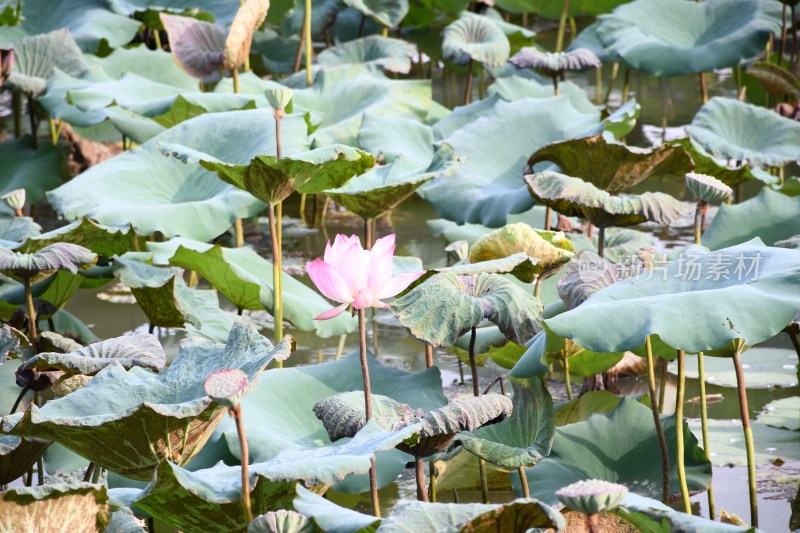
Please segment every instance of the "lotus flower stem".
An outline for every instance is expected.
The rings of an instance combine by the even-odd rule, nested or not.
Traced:
[[[281,277],[282,269],[282,263],[281,250],[278,232],[278,223],[276,220],[276,205],[270,204],[268,209],[272,252],[273,250],[273,301],[274,333],[274,343],[277,344],[283,338],[283,319],[282,296],[282,281]]]
[[[758,517],[755,462],[754,445],[747,398],[745,379],[740,357],[738,352],[734,354],[733,359],[737,380],[738,396],[746,448],[750,507],[750,522],[753,527],[758,527]]]
[[[93,472],[96,467],[95,463],[91,461],[87,467],[83,480],[84,482],[88,482],[92,479]]]
[[[437,474],[437,470],[435,466],[435,461],[429,461],[429,479],[430,477],[429,486],[429,501],[434,503],[437,501],[436,490]]]
[[[708,420],[705,377],[704,368],[704,356],[703,352],[698,352],[698,377],[700,384],[700,400],[701,422],[701,427],[703,444],[703,448],[707,456],[710,457],[710,446],[708,430]],[[709,519],[715,520],[715,504],[713,492],[713,484],[709,484],[707,493],[709,508]]]
[[[359,336],[361,365],[365,400],[365,417],[368,423],[372,418],[372,410],[371,389],[369,371],[367,356],[366,315],[365,309],[358,309]],[[369,472],[370,490],[374,516],[380,517],[380,512],[379,499],[377,486],[376,467],[375,468],[374,458]]]
[[[460,384],[463,385],[465,384],[464,372],[463,368],[463,364],[460,359],[458,362],[460,378]]]
[[[662,460],[662,477],[663,483],[662,502],[668,503],[670,496],[670,480],[669,453],[661,421],[659,410],[659,406],[663,403],[663,399],[657,404],[655,400],[656,396],[656,390],[654,360],[650,335],[647,336],[645,341],[648,375],[648,383],[651,402],[651,408],[661,450]]]
[[[37,332],[36,323],[36,313],[34,305],[30,278],[25,278],[23,281],[28,314],[28,334],[30,343],[34,354],[38,352]]]
[[[335,356],[335,360],[339,360],[341,357],[343,353],[346,341],[347,335],[348,334],[344,334],[339,337],[339,341],[337,347],[337,351]]]
[[[234,94],[238,94],[240,89],[238,73],[238,68],[232,68],[231,71],[233,86],[233,90]]]
[[[537,298],[541,298],[541,294],[543,282],[542,276],[538,276],[534,284],[534,291],[533,295]]]
[[[482,502],[487,505],[490,502],[489,497],[488,483],[486,469],[486,461],[482,458],[478,458],[479,466],[479,470],[481,486]]]
[[[241,463],[242,503],[246,519],[248,524],[253,521],[253,517],[250,500],[249,473],[249,453],[242,416],[242,412],[240,404],[236,404],[235,406],[229,409],[229,413],[235,422],[239,439]]]
[[[692,514],[685,469],[684,456],[683,408],[685,388],[685,352],[682,350],[678,350],[678,379],[676,397],[675,419],[676,427],[676,454],[678,478],[684,510],[687,514]]]
[[[371,249],[373,244],[374,238],[373,230],[372,219],[364,218],[364,226],[365,242],[364,249]]]
[[[558,79],[558,75],[556,75],[552,77],[554,89],[554,93],[555,97],[560,95]]]
[[[419,501],[427,502],[429,501],[428,496],[427,489],[425,485],[424,460],[423,456],[419,455],[415,455],[415,469],[417,489],[417,497]]]
[[[305,210],[306,212],[306,202],[307,196],[305,193],[301,193],[299,207],[299,217],[301,221],[304,225],[307,225]]]
[[[605,235],[605,227],[601,226],[602,227],[598,227],[598,254],[601,258],[604,257]]]
[[[57,147],[59,137],[59,133],[56,122],[51,115],[48,118],[50,132],[51,144]]]
[[[629,95],[630,81],[630,69],[626,67],[623,82],[623,87],[621,99],[622,104],[627,103]]]
[[[569,366],[569,358],[565,356],[563,361],[564,367],[564,376],[566,392],[568,400],[572,400],[573,398],[571,387],[570,375]]]
[[[384,37],[388,37],[389,35],[389,28],[385,26],[383,26],[381,31],[381,35]]]
[[[235,247],[242,247],[244,244],[243,226],[243,222],[241,218],[237,218],[234,224],[235,242]]]
[[[589,533],[601,533],[602,530],[600,525],[599,518],[599,512],[594,514],[586,515],[586,525]]]
[[[162,45],[160,37],[160,33],[159,30],[155,29],[152,31],[156,50],[160,50],[162,49]]]
[[[706,213],[708,203],[700,199],[697,203],[694,222],[694,240],[695,244],[700,245],[702,236],[703,224],[703,220]]]
[[[529,487],[525,467],[518,467],[518,471],[520,478],[523,495],[524,498],[530,498],[530,494]]]
[[[615,83],[618,76],[619,70],[619,63],[615,62],[612,65],[612,69],[607,91],[606,96],[604,102],[607,106],[609,100],[612,93],[613,87]]]
[[[32,144],[34,148],[38,148],[38,140],[37,135],[38,127],[34,105],[34,99],[32,95],[27,95],[28,107],[28,112],[31,130]]]
[[[464,100],[466,106],[471,102],[472,84],[473,72],[474,59],[470,58],[467,75],[465,93]]]
[[[311,63],[313,54],[312,43],[311,25],[312,9],[312,0],[305,0],[304,21],[305,47],[305,56],[306,80],[307,86],[311,86],[312,82],[312,78]]]
[[[19,91],[12,91],[12,103],[14,126],[14,134],[15,138],[20,138],[22,135],[22,110],[21,95]]]
[[[551,228],[552,208],[549,206],[547,206],[546,209],[545,221],[544,226],[544,230],[549,231],[551,230]]]
[[[476,357],[475,351],[476,335],[476,328],[474,325],[471,329],[471,335],[469,345],[469,358],[471,370],[474,396],[480,396],[477,366],[475,357]]]
[[[431,368],[433,365],[433,349],[432,345],[426,342],[424,343],[425,347],[426,367],[427,368]]]
[[[303,25],[301,29],[300,39],[299,41],[294,63],[293,72],[295,73],[299,72],[302,60],[303,50],[305,43],[305,25]]]
[[[565,32],[569,10],[570,3],[569,0],[563,0],[563,4],[562,11],[560,17],[556,45],[556,53],[563,51],[564,40]]]
[[[598,106],[601,102],[602,96],[602,66],[595,69],[596,78],[595,81],[595,101]]]
[[[703,104],[707,103],[708,99],[707,80],[706,73],[702,72],[699,74],[700,90],[701,96],[701,100]]]

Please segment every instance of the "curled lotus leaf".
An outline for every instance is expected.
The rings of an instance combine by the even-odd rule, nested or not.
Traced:
[[[211,399],[223,406],[230,408],[235,407],[249,390],[250,386],[247,376],[242,370],[234,368],[218,369],[207,376],[204,383],[204,389]]]
[[[75,76],[81,76],[87,69],[81,50],[67,29],[61,29],[52,32],[23,38],[14,45],[15,57],[14,69],[6,82],[10,87],[38,98],[47,88],[47,81],[56,69]]]
[[[624,277],[624,269],[623,265],[611,262],[591,251],[583,251],[576,255],[574,259],[568,263],[564,270],[563,276],[558,280],[557,287],[559,296],[564,303],[567,309],[572,309],[578,306],[586,300],[593,294],[611,285]]]
[[[621,226],[635,225],[647,221],[651,221],[661,225],[667,225],[685,216],[688,210],[686,205],[667,194],[646,192],[639,195],[623,195],[615,196],[586,181],[551,171],[544,171],[539,173],[526,176],[525,180],[533,197],[540,203],[551,207],[556,211],[567,216],[579,216],[585,218],[598,227]]]
[[[51,443],[49,440],[37,439],[30,439],[18,437],[11,435],[0,434],[0,484],[9,484],[26,474],[31,467],[35,465],[38,460]]]
[[[460,434],[456,437],[469,452],[493,464],[509,469],[532,466],[549,454],[553,442],[555,425],[552,399],[541,377],[533,377],[526,380],[512,380],[513,394],[512,399],[513,409],[510,416],[496,424]]]
[[[395,301],[392,308],[402,325],[409,329],[414,336],[436,346],[451,346],[462,335],[486,319],[496,324],[506,337],[518,344],[522,344],[539,332],[542,313],[542,303],[508,280],[497,274],[458,275],[450,272],[437,273]]]
[[[473,245],[469,253],[469,259],[471,263],[503,258],[516,253],[523,252],[538,260],[537,266],[538,274],[542,277],[548,277],[556,273],[574,254],[574,247],[570,240],[566,238],[563,232],[536,230],[525,223],[514,223],[495,230],[479,238]]]
[[[502,30],[487,18],[483,16],[463,16],[446,27],[443,32],[442,51],[445,59],[451,59],[458,65],[465,65],[474,60],[491,67],[500,67],[507,61],[510,54],[510,42]]]
[[[82,218],[71,223],[51,231],[29,237],[15,249],[20,252],[33,253],[50,245],[60,243],[68,243],[81,246],[101,256],[110,257],[123,254],[133,247],[136,236],[131,227],[124,228],[108,227],[93,221],[86,217]]]
[[[548,77],[555,77],[565,71],[580,71],[592,68],[600,68],[602,65],[600,60],[594,52],[585,48],[581,48],[559,53],[543,52],[534,47],[524,47],[508,60],[518,69],[541,69]]]
[[[21,345],[29,345],[28,340],[22,332],[4,323],[0,328],[0,364],[4,363],[11,355],[12,359],[17,353]]]
[[[163,368],[166,362],[166,357],[162,346],[153,335],[139,332],[135,332],[131,334],[98,342],[68,353],[49,352],[36,355],[25,363],[24,367],[44,371],[60,370],[70,374],[94,375],[110,365],[118,363],[128,370],[134,366],[151,369],[156,372]]]
[[[9,531],[46,531],[56,533],[67,533],[79,531],[104,531],[109,521],[108,495],[105,486],[81,482],[59,483],[30,487],[16,487],[0,493],[0,530]]]
[[[34,281],[48,276],[57,271],[62,270],[75,274],[80,270],[85,269],[97,262],[97,255],[84,247],[68,243],[55,243],[32,253],[20,253],[0,247],[0,271],[9,276],[19,281],[27,280]]]
[[[707,203],[714,202],[720,202],[732,194],[732,189],[721,181],[712,176],[690,172],[686,174],[686,184],[695,199]]]
[[[729,98],[713,97],[697,113],[690,124],[685,128],[691,139],[715,157],[731,161],[744,161],[758,167],[771,166],[781,166],[794,161],[800,161],[800,122],[783,117],[768,109]]]
[[[123,476],[144,480],[149,479],[155,466],[166,459],[183,465],[197,454],[225,414],[225,408],[212,402],[203,389],[204,376],[219,368],[241,368],[252,380],[274,357],[285,358],[291,352],[292,338],[288,336],[276,347],[258,333],[254,326],[235,322],[226,345],[195,337],[183,341],[178,355],[167,369],[155,375],[137,368],[126,371],[120,364],[113,364],[102,370],[82,388],[60,399],[49,401],[42,407],[31,406],[25,413],[3,417],[3,427],[7,432],[21,436],[54,440],[95,463]]]
[[[372,18],[385,27],[392,29],[398,27],[410,10],[409,0],[344,0],[344,4],[357,10],[365,16]]]
[[[624,499],[628,492],[628,488],[623,485],[600,480],[581,480],[560,489],[555,493],[559,500],[569,508],[584,514],[592,515],[613,510]]]
[[[222,66],[224,57],[226,34],[225,30],[220,26],[193,18],[161,13],[159,18],[169,37],[170,47],[177,63],[190,75],[204,81],[212,81],[219,78],[219,70]]]
[[[323,492],[331,485],[351,474],[367,474],[377,451],[390,450],[419,430],[419,426],[410,426],[390,433],[371,422],[351,439],[330,445],[302,450],[288,450],[267,461],[252,463],[249,470],[252,508],[255,515],[290,507],[294,494],[299,481],[318,492]],[[182,531],[205,531],[216,533],[245,530],[247,525],[241,505],[241,467],[220,463],[211,468],[191,472],[170,462],[160,463],[154,474],[152,482],[135,497],[133,506]]]
[[[749,165],[743,162],[737,166],[729,166],[729,162],[717,159],[710,154],[689,137],[684,138],[671,141],[667,144],[678,145],[682,146],[689,155],[694,163],[693,172],[714,176],[727,185],[732,187],[736,185],[752,179],[763,179]]]
[[[223,65],[226,70],[239,69],[249,58],[253,34],[265,20],[270,4],[270,0],[246,0],[237,12],[231,24],[224,44]]]
[[[246,191],[266,203],[276,204],[284,200],[294,191],[312,194],[343,185],[355,176],[362,174],[374,166],[375,160],[371,154],[348,146],[334,145],[318,148],[279,159],[275,156],[259,155],[252,159],[248,164],[240,165],[225,163],[209,155],[181,145],[167,144],[160,144],[159,148],[164,156],[173,157],[185,163],[199,162],[204,168],[216,172],[220,179],[238,188]]]
[[[390,72],[406,74],[410,72],[413,58],[417,52],[417,47],[413,44],[400,39],[389,38],[377,35],[372,35],[358,39],[338,44],[321,52],[316,59],[318,65],[331,68],[343,65],[362,65],[368,68],[376,68]]]
[[[397,445],[400,450],[423,457],[444,451],[456,435],[463,431],[473,431],[482,426],[499,422],[512,413],[512,401],[501,394],[486,394],[481,396],[453,400],[445,406],[426,412],[419,410],[415,411],[408,405],[380,395],[372,395],[373,420],[388,431],[397,431],[410,426],[417,427],[418,433]],[[334,441],[354,435],[367,424],[363,392],[355,391],[343,393],[318,401],[314,406],[314,414],[321,420],[327,431],[330,439]]]
[[[247,533],[314,533],[316,530],[314,525],[309,518],[295,511],[289,510],[272,511],[256,517],[248,526]]]
[[[654,272],[644,272],[632,278],[618,282],[594,294],[576,308],[546,320],[546,325],[557,334],[595,352],[616,352],[636,349],[643,345],[647,335],[658,335],[667,346],[693,353],[719,349],[741,337],[748,346],[758,344],[774,336],[793,320],[800,305],[800,285],[792,282],[800,273],[800,251],[763,246],[761,241],[755,239],[746,243],[712,252],[699,247],[691,247],[667,265]],[[716,304],[712,307],[705,305],[710,297]],[[694,265],[689,272],[686,265]]]
[[[682,147],[666,144],[650,149],[631,147],[619,143],[608,141],[602,134],[588,137],[563,141],[547,145],[535,152],[527,162],[530,168],[539,163],[552,162],[559,166],[563,174],[579,177],[601,189],[613,194],[626,190],[652,176],[682,176],[692,169],[692,160]]]

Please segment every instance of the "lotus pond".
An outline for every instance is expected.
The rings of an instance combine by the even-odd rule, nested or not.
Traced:
[[[787,0],[440,0],[0,0],[0,532],[267,532],[788,531],[800,528],[800,55],[797,3]]]

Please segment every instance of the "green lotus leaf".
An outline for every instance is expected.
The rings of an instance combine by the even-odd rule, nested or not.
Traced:
[[[195,10],[201,14],[210,14],[215,22],[227,26],[233,19],[239,7],[237,3],[223,3],[213,0],[111,0],[110,5],[115,12],[128,16],[142,13],[148,11],[159,11],[174,13],[184,13],[188,10]]]
[[[662,471],[660,450],[650,408],[630,398],[623,398],[615,409],[609,414],[595,414],[585,421],[556,428],[552,449],[549,456],[543,459],[534,467],[526,470],[531,494],[545,502],[557,503],[555,492],[560,488],[583,479],[596,479],[626,485],[632,493],[657,498],[661,496]],[[686,476],[690,491],[706,490],[711,481],[711,466],[692,433],[686,428],[684,435]],[[670,450],[671,487],[678,487],[676,463],[676,425],[674,416],[662,417],[662,427]],[[518,476],[512,472],[515,488],[519,483]],[[614,444],[599,447],[595,444],[601,442]],[[630,461],[635,456],[638,460]]]
[[[149,243],[148,248],[155,253],[156,263],[168,263],[197,272],[235,305],[242,309],[260,309],[271,310],[273,305],[272,273],[273,265],[249,248],[225,248],[195,241],[177,238],[164,243]],[[289,321],[293,327],[305,331],[315,331],[318,336],[325,338],[352,332],[358,322],[346,313],[328,321],[314,321],[315,317],[331,307],[316,291],[283,272],[283,288],[284,319]]]
[[[294,191],[313,194],[343,185],[354,177],[363,173],[373,167],[375,161],[372,155],[357,149],[342,145],[326,146],[279,159],[274,156],[260,155],[253,158],[248,164],[240,165],[226,163],[206,154],[180,145],[163,143],[158,147],[165,156],[176,158],[186,164],[198,162],[206,169],[216,172],[220,179],[238,188],[248,192],[265,203],[276,204],[284,200]]]
[[[49,144],[41,146],[38,150],[32,147],[30,137],[26,136],[21,138],[0,143],[0,157],[5,163],[0,171],[0,193],[5,193],[20,188],[25,188],[28,203],[33,204],[43,197],[45,192],[61,184],[60,171],[62,156],[59,149]]]
[[[716,159],[689,137],[685,137],[668,143],[669,144],[682,146],[689,155],[694,163],[694,172],[713,176],[727,185],[732,187],[751,179],[761,179],[749,165],[743,164],[735,168],[730,168],[726,162]]]
[[[477,325],[485,318],[496,324],[511,341],[521,345],[538,331],[542,311],[541,302],[498,274],[483,274],[462,276],[449,272],[437,274],[396,300],[391,307],[403,326],[407,327],[414,336],[436,346],[449,346],[455,343],[456,339]]]
[[[147,79],[183,89],[189,92],[195,92],[199,89],[197,80],[187,74],[179,67],[171,53],[160,49],[152,50],[143,45],[126,48],[120,48],[113,50],[108,56],[102,57],[85,55],[84,60],[91,66],[95,65],[101,67],[103,72],[113,79],[120,79],[127,73],[132,73]],[[113,0],[117,2],[130,0]]]
[[[574,254],[574,247],[562,232],[535,230],[526,224],[520,223],[507,225],[483,236],[476,241],[470,250],[469,259],[472,263],[502,258],[522,251],[538,260],[537,268],[539,276],[548,277],[556,273]]]
[[[328,533],[374,533],[381,522],[381,519],[370,515],[366,515],[350,509],[342,507],[298,485],[296,489],[297,495],[293,503],[294,507],[304,515],[310,518],[319,529]]]
[[[123,254],[133,247],[136,235],[130,227],[125,229],[106,227],[82,216],[82,218],[52,231],[32,236],[26,239],[16,250],[26,253],[33,253],[53,244],[61,243],[69,243],[83,247],[101,256],[110,257]]]
[[[226,70],[238,69],[246,63],[249,58],[253,33],[264,23],[270,4],[270,0],[245,0],[240,6],[228,30],[228,34],[225,40],[224,49],[223,65]]]
[[[316,37],[321,35],[333,26],[336,21],[338,13],[346,7],[342,0],[312,0],[311,19],[312,35]],[[305,12],[305,1],[295,0],[293,9],[287,14],[286,23],[290,33],[300,34],[302,28]]]
[[[410,9],[409,0],[344,0],[344,4],[357,10],[367,17],[370,17],[380,24],[390,29],[397,28]]]
[[[590,251],[583,251],[576,255],[574,259],[568,263],[564,270],[564,274],[558,282],[558,292],[567,309],[574,309],[595,293],[624,278],[624,266],[610,262]]]
[[[181,143],[191,148],[200,148],[214,157],[243,162],[259,154],[271,153],[275,148],[274,123],[271,109],[251,110],[203,115],[186,121],[155,137],[138,148],[124,153],[95,166],[48,194],[48,198],[55,209],[69,219],[88,216],[107,226],[132,225],[138,234],[148,235],[158,230],[167,237],[178,235],[199,240],[210,240],[225,232],[237,218],[256,215],[264,206],[250,195],[219,180],[216,175],[197,165],[186,165],[162,155],[158,149],[158,143]],[[291,115],[282,120],[284,138],[283,151],[288,155],[307,150],[306,125],[302,117]]]
[[[10,484],[24,475],[33,467],[51,443],[52,442],[47,440],[22,438],[10,435],[0,434],[0,483],[5,484]]]
[[[612,14],[600,16],[596,31],[608,55],[618,56],[626,65],[654,76],[673,76],[696,72],[707,72],[736,65],[761,51],[771,34],[780,32],[781,5],[777,2],[761,0],[743,4],[735,0],[721,0],[700,4],[692,4],[677,0],[637,0],[616,8]]]
[[[109,522],[108,497],[105,486],[79,482],[59,483],[30,487],[16,487],[0,493],[0,529],[8,531],[46,531],[56,533],[66,533],[78,531],[102,531]]]
[[[692,353],[722,348],[735,339],[742,338],[747,345],[754,345],[771,338],[791,322],[800,306],[800,288],[790,281],[800,273],[800,251],[764,247],[758,239],[714,252],[707,252],[700,248],[691,248],[664,267],[612,285],[596,293],[576,308],[547,320],[547,326],[556,333],[594,351],[605,352],[632,350],[644,345],[646,335],[657,334],[666,345]],[[713,298],[715,306],[704,305],[708,298]],[[692,272],[687,272],[687,265],[697,265],[691,267]]]
[[[792,387],[796,385],[798,380],[796,370],[798,359],[795,351],[791,349],[785,349],[766,346],[758,346],[745,350],[740,356],[742,363],[747,370],[746,381],[747,388],[756,388],[769,389],[775,387]],[[728,354],[718,355],[713,351],[707,353],[704,362],[706,381],[715,386],[733,388],[737,388],[737,381],[734,366]],[[688,378],[694,379],[699,377],[696,358],[689,355],[686,359],[686,374]],[[672,362],[668,368],[674,376],[677,372],[677,364]]]
[[[611,393],[605,390],[600,391],[589,391],[572,400],[560,403],[555,406],[555,422],[556,426],[563,426],[580,422],[587,420],[593,415],[598,414],[608,414],[615,410],[622,398]]]
[[[137,332],[130,335],[109,339],[66,353],[48,352],[39,354],[30,359],[25,363],[24,367],[41,371],[61,370],[69,374],[75,374],[94,375],[108,366],[118,363],[128,370],[135,366],[150,369],[157,372],[166,364],[166,357],[160,343],[153,335]]]
[[[358,140],[359,147],[374,154],[379,164],[386,165],[393,163],[398,157],[414,163],[418,167],[426,167],[430,165],[436,151],[433,129],[426,124],[412,118],[396,116],[385,116],[378,113],[370,113],[364,115],[362,123],[359,129]]]
[[[310,122],[313,126],[314,146],[324,146],[339,143],[352,146],[357,145],[358,131],[365,114],[376,113],[386,116],[397,116],[422,120],[426,117],[432,102],[432,91],[430,80],[391,80],[379,72],[365,70],[358,66],[344,66],[321,71],[317,75],[312,86],[305,89],[295,90],[293,104],[295,113],[310,113]],[[284,134],[284,139],[289,139],[289,135]]]
[[[800,232],[800,198],[791,198],[764,187],[756,197],[734,205],[722,205],[703,236],[703,245],[713,250],[731,246],[757,237],[769,246],[776,245],[777,241],[792,237]]]
[[[550,206],[556,211],[568,216],[580,216],[587,219],[599,227],[635,225],[647,221],[652,221],[661,225],[668,225],[686,214],[687,210],[685,205],[668,194],[646,192],[639,195],[624,195],[614,196],[589,182],[552,171],[545,171],[526,176],[525,180],[531,193],[537,202]]]
[[[550,0],[497,0],[496,4],[503,9],[515,13],[534,13],[542,17],[552,20],[559,20],[564,7],[558,2],[553,2]],[[568,9],[568,15],[573,17],[582,14],[595,16],[610,12],[615,8],[620,5],[628,2],[630,0],[571,0]]]
[[[329,444],[330,440],[323,425],[314,416],[313,405],[318,401],[341,392],[363,389],[359,352],[355,352],[339,360],[309,366],[268,370],[260,377],[253,391],[243,399],[242,408],[252,462],[268,461],[286,450],[313,450]],[[432,410],[445,405],[447,401],[441,392],[441,376],[437,367],[413,374],[379,364],[376,358],[369,353],[368,360],[373,394],[381,394],[410,405],[415,409]],[[377,454],[377,479],[380,487],[394,482],[409,460],[409,456],[397,450]],[[337,484],[336,489],[348,492],[364,492],[369,486],[366,476],[351,476],[342,484]],[[238,434],[232,422],[226,421],[223,426],[225,438],[232,453],[239,455]],[[273,405],[290,394],[294,399],[291,403],[284,403],[281,410],[269,409],[264,406]]]
[[[506,101],[510,102],[526,98],[542,99],[555,97],[553,85],[545,80],[530,79],[518,76],[511,76],[498,79],[487,88],[487,95],[496,94]],[[585,91],[575,83],[569,81],[559,84],[560,94],[566,96],[575,109],[586,114],[596,116],[597,109],[587,96]]]
[[[800,460],[800,452],[797,445],[798,432],[775,428],[755,420],[751,425],[755,450],[755,464],[761,466],[773,464],[779,460],[784,462]],[[740,420],[720,420],[708,419],[709,446],[712,451],[710,461],[716,466],[724,466],[733,465],[744,467],[747,463],[743,429]],[[702,431],[699,420],[691,420],[688,425],[696,438],[702,436]]]
[[[400,39],[389,38],[376,35],[372,35],[359,39],[339,44],[325,50],[318,55],[316,59],[317,64],[323,67],[335,67],[343,65],[360,65],[396,73],[408,74],[411,68],[411,60],[417,53],[416,46]]]
[[[14,68],[7,81],[8,85],[18,91],[37,97],[45,91],[48,79],[53,73],[56,68],[71,75],[80,75],[87,69],[80,50],[68,30],[62,29],[50,33],[23,38],[14,45],[15,55]]]
[[[509,469],[534,465],[551,451],[554,432],[554,420],[552,400],[542,379],[536,377],[523,381],[513,380],[513,409],[511,415],[500,423],[459,434],[457,438],[467,450],[490,463]]]
[[[111,11],[108,2],[101,0],[64,0],[54,4],[46,0],[26,0],[21,4],[24,21],[14,26],[4,26],[0,32],[0,44],[11,44],[27,36],[35,36],[59,30],[70,33],[84,52],[95,52],[104,39],[110,48],[117,48],[129,43],[139,30],[140,23]]]
[[[601,189],[613,194],[626,190],[652,176],[682,176],[692,169],[692,161],[686,152],[680,147],[665,144],[652,149],[642,149],[608,141],[603,135],[558,142],[545,146],[533,154],[527,162],[532,169],[535,164],[547,161],[557,164],[563,173],[570,176],[577,176]]]
[[[269,72],[277,74],[293,74],[297,50],[300,45],[300,33],[293,33],[285,36],[271,28],[265,28],[265,30],[254,32],[251,53],[261,60],[265,69]],[[301,61],[304,61],[305,54],[301,54]],[[316,11],[313,12],[312,18],[317,15]]]
[[[441,143],[427,167],[419,167],[412,161],[399,156],[389,165],[376,167],[372,170],[353,179],[341,187],[325,191],[334,201],[365,219],[375,219],[387,213],[399,205],[432,179],[449,176],[455,172],[461,162],[452,147],[446,143]]]
[[[451,244],[459,240],[466,241],[471,246],[481,237],[494,230],[480,224],[459,224],[443,219],[436,219],[426,222],[434,237],[441,237]],[[534,206],[529,210],[519,214],[507,216],[507,224],[524,223],[534,228],[541,229],[545,220],[546,210],[545,206]],[[551,219],[551,226],[556,227],[558,220],[558,213],[553,213]]]
[[[420,190],[420,195],[433,204],[438,215],[452,221],[478,223],[491,227],[498,227],[505,224],[509,214],[524,212],[534,206],[534,199],[527,194],[522,178],[529,155],[546,144],[582,135],[600,132],[599,115],[582,113],[573,107],[568,95],[551,99],[535,100],[527,98],[512,102],[497,102],[493,108],[444,139],[459,155],[467,159],[451,178],[438,179]],[[502,149],[490,150],[478,149],[487,139],[504,138]],[[529,124],[538,124],[532,129]]]
[[[782,166],[793,161],[800,161],[800,123],[781,116],[768,109],[728,98],[715,97],[703,106],[694,117],[691,124],[685,128],[692,139],[716,157],[728,160],[743,161],[756,166]]]
[[[0,246],[8,248],[13,248],[20,242],[40,234],[43,229],[29,217],[12,217],[0,216]]]
[[[466,105],[457,106],[448,114],[443,117],[433,124],[433,128],[437,140],[445,138],[451,135],[493,108],[501,98],[498,94],[488,94],[486,98],[480,100],[476,100]]]
[[[758,422],[774,427],[786,429],[795,431],[800,430],[800,401],[800,397],[793,396],[773,401],[766,405],[763,412],[757,418]]]
[[[225,29],[215,24],[189,17],[178,16],[161,13],[160,20],[169,38],[170,47],[176,61],[188,74],[205,82],[218,79],[224,56],[226,37]]]
[[[144,520],[137,519],[129,508],[125,507],[110,513],[110,521],[103,533],[146,533]]]
[[[658,500],[649,498],[636,494],[629,493],[612,513],[626,521],[641,531],[701,531],[711,533],[754,533],[761,530],[744,526],[739,526],[715,521],[677,511]]]
[[[225,408],[212,402],[202,389],[205,376],[218,368],[241,368],[251,380],[274,358],[284,359],[291,351],[291,338],[287,337],[276,348],[251,325],[236,323],[232,328],[226,345],[198,338],[192,338],[182,344],[178,355],[167,369],[156,375],[136,368],[128,371],[116,363],[102,370],[82,388],[62,398],[50,401],[40,408],[32,406],[22,414],[3,418],[3,427],[15,435],[54,440],[101,466],[126,477],[143,480],[149,479],[155,466],[166,459],[185,465],[200,450],[225,414]]]
[[[9,357],[14,358],[20,350],[21,340],[24,346],[29,346],[29,342],[22,332],[4,323],[0,329],[0,364],[4,363]]]
[[[97,255],[84,247],[68,243],[54,243],[32,253],[20,253],[0,247],[0,272],[20,282],[26,280],[33,282],[49,276],[56,272],[61,270],[76,274],[79,270],[87,268],[97,261]]]
[[[602,65],[598,57],[590,49],[574,49],[570,51],[553,53],[549,52],[543,52],[534,47],[525,47],[510,58],[509,62],[519,69],[535,69],[542,70],[544,74],[550,77],[555,77],[566,71],[580,71],[592,68],[600,68]]]
[[[457,65],[465,65],[474,60],[491,67],[500,67],[508,60],[510,53],[510,43],[503,31],[486,17],[478,16],[463,16],[446,27],[443,33],[442,50],[444,58],[453,60]]]
[[[497,27],[504,33],[508,40],[510,45],[510,49],[515,51],[524,46],[533,46],[536,35],[534,31],[525,27],[506,21],[505,15],[498,10],[490,7],[483,15],[479,15],[468,10],[464,9],[459,15],[460,18],[466,18],[471,17],[480,18],[484,18],[489,21]],[[503,71],[508,72],[509,65],[503,64],[499,69],[484,65],[493,77],[501,77]]]
[[[313,524],[309,518],[295,511],[283,510],[269,512],[255,518],[248,526],[247,533],[313,533],[316,531]]]

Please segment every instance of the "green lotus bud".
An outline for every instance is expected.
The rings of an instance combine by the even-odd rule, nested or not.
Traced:
[[[722,201],[732,193],[732,189],[717,178],[707,175],[689,172],[685,176],[687,186],[693,195],[697,200],[709,203]]]
[[[265,95],[270,106],[277,110],[284,110],[291,100],[293,96],[293,90],[288,88],[282,88],[280,89],[273,89],[265,90]]]
[[[573,510],[588,515],[592,515],[612,510],[617,507],[627,494],[628,490],[626,486],[599,480],[582,480],[556,491],[555,495],[564,505]]]
[[[231,409],[240,403],[242,397],[251,389],[247,375],[242,370],[234,368],[225,368],[213,372],[208,375],[204,383],[204,390],[212,400]]]
[[[24,206],[26,198],[26,190],[23,188],[19,188],[11,191],[1,196],[0,199],[9,207],[19,214]]]

